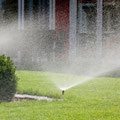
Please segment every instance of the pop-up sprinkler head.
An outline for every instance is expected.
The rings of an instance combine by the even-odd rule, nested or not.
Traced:
[[[64,95],[64,90],[62,90],[62,95]]]

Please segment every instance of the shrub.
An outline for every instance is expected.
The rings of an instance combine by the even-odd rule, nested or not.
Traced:
[[[13,63],[11,59],[10,61],[10,57],[5,58],[7,57],[5,55],[1,55],[3,56],[0,56],[0,102],[7,101],[11,101],[14,96],[14,95],[16,92],[17,78],[15,74],[16,68],[15,68]]]

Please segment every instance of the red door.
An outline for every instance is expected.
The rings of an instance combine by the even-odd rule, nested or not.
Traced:
[[[56,24],[55,22],[56,26],[56,46],[57,52],[56,57],[57,55],[58,60],[67,60],[68,58],[69,42],[69,0],[56,0],[56,11],[55,9],[56,14],[55,19],[56,17]]]

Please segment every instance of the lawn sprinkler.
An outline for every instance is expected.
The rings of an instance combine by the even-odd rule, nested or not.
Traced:
[[[62,95],[64,95],[64,90],[62,90]]]

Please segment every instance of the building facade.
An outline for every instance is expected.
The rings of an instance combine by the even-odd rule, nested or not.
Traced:
[[[71,61],[75,59],[77,55],[81,55],[81,57],[86,57],[86,54],[91,56],[95,57],[97,52],[98,57],[99,56],[108,54],[107,50],[112,48],[114,44],[116,50],[119,46],[119,34],[120,8],[120,4],[119,0],[17,0],[15,1],[13,0],[14,3],[16,3],[17,12],[18,28],[19,30],[23,30],[28,26],[27,22],[32,23],[32,21],[38,21],[36,22],[39,26],[40,23],[44,24],[43,28],[49,31],[54,35],[51,47],[53,48],[52,51],[52,57],[54,56],[55,59],[60,60],[67,60]],[[7,12],[7,8],[4,4],[8,2],[8,0],[0,0],[0,6],[1,10],[5,15]]]

